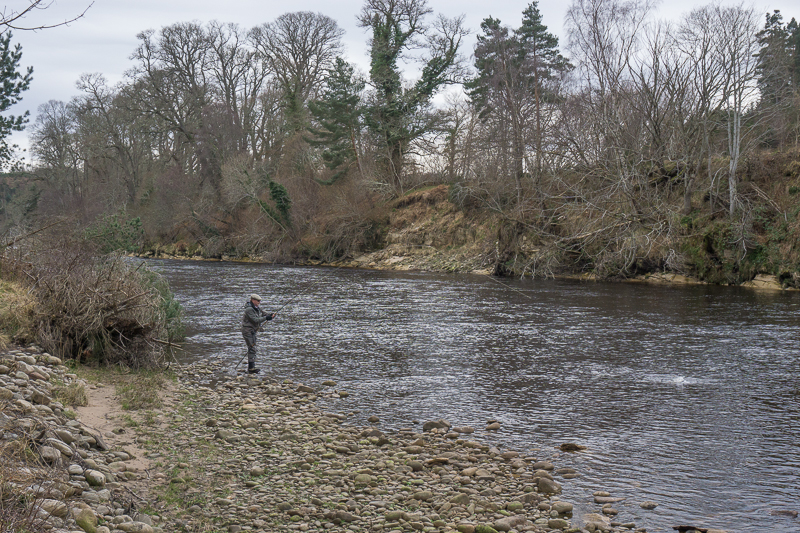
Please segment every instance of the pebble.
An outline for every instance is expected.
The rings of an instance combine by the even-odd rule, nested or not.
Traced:
[[[549,460],[538,461],[513,450],[505,450],[465,438],[475,430],[440,419],[392,432],[345,425],[348,415],[320,409],[318,399],[331,406],[347,395],[330,380],[318,386],[227,375],[218,360],[201,361],[180,367],[172,405],[181,409],[165,409],[155,424],[127,428],[116,437],[136,440],[147,447],[147,456],[160,467],[145,474],[129,467],[133,456],[124,449],[108,449],[96,432],[63,415],[63,406],[54,401],[49,389],[54,379],[66,383],[79,379],[55,358],[38,351],[0,354],[0,401],[11,402],[13,413],[3,407],[3,417],[37,415],[51,427],[38,451],[64,473],[63,498],[40,499],[47,528],[56,533],[91,531],[98,533],[162,533],[179,530],[244,532],[409,532],[514,533],[579,532],[571,520],[573,505],[553,498],[563,487],[551,478],[556,466]],[[586,521],[585,531],[630,531],[629,524],[611,525],[601,513]],[[594,499],[622,500],[598,491]],[[486,428],[500,429],[500,421],[488,420]],[[573,469],[559,469],[559,476],[578,474]],[[367,419],[371,425],[382,422],[374,415]],[[148,516],[136,511],[147,508]]]

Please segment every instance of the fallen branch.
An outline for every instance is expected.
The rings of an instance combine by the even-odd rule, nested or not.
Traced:
[[[16,237],[4,245],[4,248],[12,246],[21,240],[41,232],[63,222],[63,220],[59,220],[53,223],[26,234],[20,237]]]
[[[180,350],[185,351],[185,350],[181,345],[166,341],[163,341],[159,339],[153,338],[154,339],[150,339],[150,340],[161,344],[167,346],[176,348]]]

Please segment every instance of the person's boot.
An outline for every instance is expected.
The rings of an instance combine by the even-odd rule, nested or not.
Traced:
[[[255,367],[255,363],[253,362],[248,362],[248,371],[246,371],[250,374],[256,374],[260,372],[260,369],[256,368]]]

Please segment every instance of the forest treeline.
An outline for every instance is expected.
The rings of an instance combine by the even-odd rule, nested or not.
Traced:
[[[124,82],[111,86],[101,74],[84,74],[77,83],[81,94],[68,102],[48,101],[29,127],[35,165],[4,174],[0,198],[4,228],[21,233],[56,217],[109,248],[136,250],[171,244],[211,256],[240,255],[279,261],[295,258],[337,259],[383,246],[389,201],[421,187],[448,184],[450,201],[467,214],[492,213],[498,222],[486,250],[500,272],[550,274],[564,268],[591,271],[603,277],[626,277],[645,271],[668,270],[719,282],[741,282],[760,272],[775,273],[786,283],[800,285],[800,28],[777,11],[765,14],[743,5],[707,4],[670,21],[656,19],[652,0],[573,0],[565,19],[565,43],[549,32],[535,1],[515,21],[483,20],[474,49],[466,49],[464,20],[433,13],[424,0],[366,0],[357,20],[368,36],[369,72],[363,74],[343,57],[342,32],[334,19],[320,13],[291,12],[248,29],[234,24],[186,22],[140,33]]]

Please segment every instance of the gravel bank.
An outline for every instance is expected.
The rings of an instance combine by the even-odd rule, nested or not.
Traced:
[[[135,532],[208,531],[453,532],[471,533],[512,532],[645,531],[634,524],[613,523],[612,495],[597,493],[598,512],[573,523],[572,504],[560,500],[561,483],[577,473],[513,450],[501,450],[471,439],[472,427],[455,427],[440,419],[385,435],[374,417],[375,427],[361,428],[344,425],[345,415],[321,411],[317,399],[333,400],[346,394],[329,381],[317,389],[294,382],[226,375],[218,363],[205,361],[178,369],[179,385],[167,409],[128,416],[129,424],[104,435],[70,417],[67,409],[52,398],[52,383],[66,384],[79,382],[59,360],[33,348],[0,354],[0,423],[4,455],[13,443],[22,443],[30,452],[27,464],[17,461],[14,468],[24,472],[14,487],[27,495],[38,526],[57,532]],[[109,446],[105,441],[122,433],[130,446]]]

